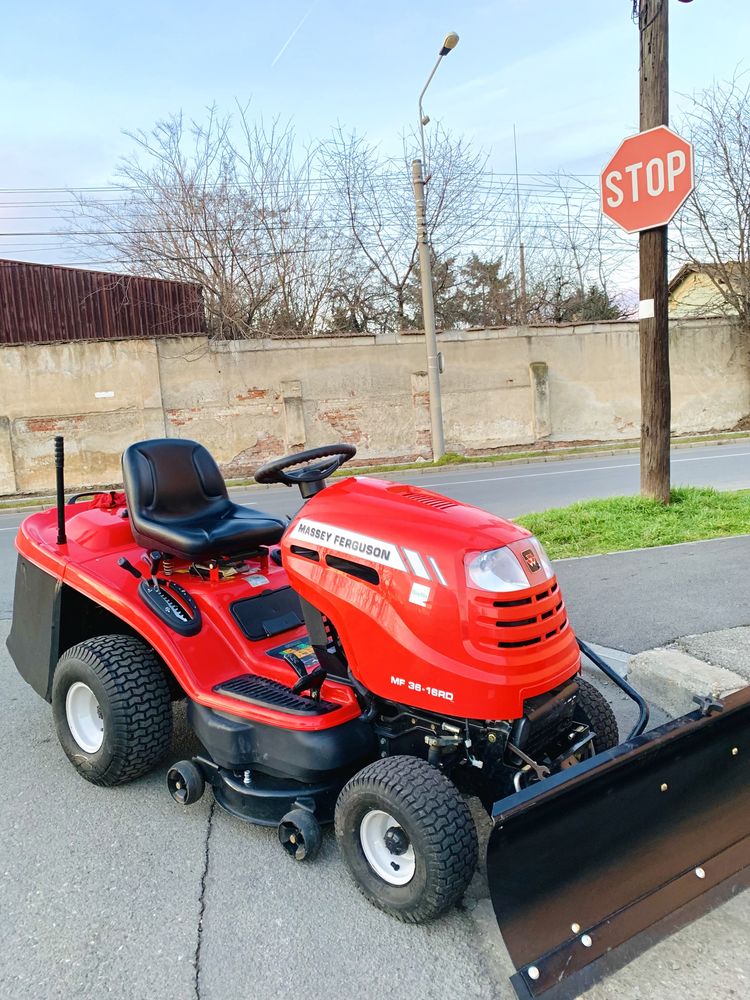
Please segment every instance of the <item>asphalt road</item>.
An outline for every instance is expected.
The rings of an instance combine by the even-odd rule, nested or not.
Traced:
[[[427,488],[504,516],[514,518],[522,514],[566,505],[581,500],[637,493],[639,489],[639,459],[637,453],[587,458],[577,458],[503,466],[479,464],[469,469],[453,470],[448,467],[391,474],[387,477],[404,482],[414,481]],[[730,445],[676,449],[672,451],[671,468],[673,485],[711,486],[726,490],[750,487],[750,441]],[[297,491],[282,487],[259,491],[253,488],[236,490],[237,497],[275,513],[294,513],[298,506]]]
[[[499,996],[475,941],[475,925],[466,911],[457,911],[427,927],[405,927],[369,905],[352,886],[339,859],[331,831],[326,831],[322,853],[313,865],[296,864],[282,852],[274,830],[249,826],[213,807],[210,791],[193,807],[179,808],[164,788],[165,764],[144,778],[114,790],[97,788],[77,776],[58,746],[49,709],[18,676],[5,650],[8,621],[0,623],[0,751],[3,761],[3,802],[0,817],[0,996],[5,1000],[100,1000],[230,1000],[234,998],[352,998],[403,992],[418,1000],[433,1000],[436,982],[450,997],[466,1000]],[[198,749],[182,723],[176,733],[170,758],[180,759]]]
[[[668,643],[680,636],[750,624],[750,590],[747,577],[750,564],[750,539],[749,535],[621,553],[557,561],[556,570],[574,628],[581,638],[630,653],[634,653]]]
[[[401,925],[368,905],[350,884],[328,832],[320,859],[310,866],[295,864],[282,854],[273,831],[250,827],[212,807],[210,793],[188,810],[175,806],[164,789],[164,768],[117,790],[98,789],[77,776],[57,745],[49,709],[17,675],[3,646],[9,623],[0,621],[0,745],[4,774],[0,829],[0,996],[5,1000],[112,997],[118,1000],[191,1000],[195,998],[372,997],[399,991],[419,1000],[443,993],[455,999],[511,998],[491,920],[477,920],[488,908],[481,874],[474,881],[466,907],[423,929]],[[750,540],[743,538],[559,563],[557,567],[573,622],[586,639],[631,650],[686,632],[750,623],[743,569],[748,563]],[[420,484],[511,516],[581,498],[637,491],[638,470],[635,456],[461,471],[441,470],[419,477]],[[750,487],[750,447],[731,446],[675,453],[674,481],[730,487]],[[742,931],[724,923],[715,931],[719,944],[705,957],[714,996],[742,995],[742,987],[724,991],[717,980],[723,968],[737,984]],[[14,557],[12,540],[20,515],[0,514],[0,619],[10,616]],[[695,972],[667,949],[660,997],[707,995],[692,992]],[[249,501],[275,513],[293,513],[297,504],[291,490],[246,491]],[[649,994],[653,964],[646,955],[634,981],[615,995],[627,998]],[[188,755],[194,745],[179,712],[171,759]],[[616,702],[623,730],[630,720],[630,709]],[[605,984],[597,997],[614,996]],[[725,961],[722,943],[734,949]]]

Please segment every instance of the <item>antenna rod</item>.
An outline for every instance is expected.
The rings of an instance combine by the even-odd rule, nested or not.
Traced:
[[[57,526],[57,544],[62,545],[66,543],[65,514],[64,458],[64,438],[61,436],[56,436],[54,440],[54,448],[56,475]]]

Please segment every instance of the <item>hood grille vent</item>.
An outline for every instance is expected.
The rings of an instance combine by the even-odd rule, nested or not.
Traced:
[[[457,502],[421,490],[396,486],[392,491],[405,499],[420,503],[437,510],[446,510],[458,506]]]

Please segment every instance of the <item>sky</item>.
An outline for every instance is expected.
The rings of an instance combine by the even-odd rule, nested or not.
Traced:
[[[520,172],[597,174],[623,137],[638,130],[638,32],[630,17],[632,0],[509,0],[420,4],[331,0],[275,2],[133,0],[108,5],[81,0],[37,0],[32,4],[4,4],[0,42],[0,136],[0,256],[24,257],[23,247],[37,247],[25,258],[49,262],[66,259],[64,250],[44,251],[45,240],[12,235],[54,228],[50,210],[32,205],[50,197],[32,193],[22,198],[8,189],[75,188],[104,185],[112,180],[117,162],[133,145],[123,131],[147,128],[177,110],[198,118],[213,101],[226,110],[249,100],[252,114],[293,120],[300,138],[322,137],[337,123],[365,134],[387,152],[398,152],[400,134],[416,122],[416,100],[447,30],[459,32],[460,44],[442,64],[425,100],[425,111],[453,132],[466,134],[489,152],[489,166],[498,171],[513,170],[513,124],[517,129]],[[732,73],[745,57],[750,31],[750,4],[745,0],[670,0],[672,108],[678,111],[682,97]]]

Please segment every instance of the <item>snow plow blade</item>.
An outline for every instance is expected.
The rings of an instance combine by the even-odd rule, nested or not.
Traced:
[[[572,998],[658,941],[750,883],[750,690],[748,686],[717,703],[706,700],[700,709],[497,802],[493,808],[494,827],[488,844],[487,871],[493,906],[507,949],[517,971],[510,979],[518,997]]]

